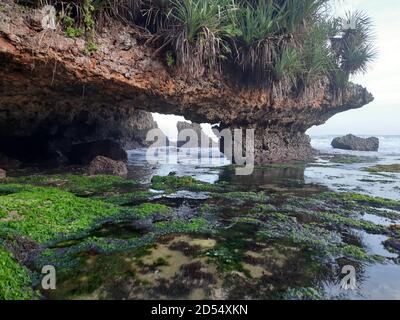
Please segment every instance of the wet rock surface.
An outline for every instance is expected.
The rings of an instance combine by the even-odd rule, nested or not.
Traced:
[[[346,136],[342,137],[335,138],[332,142],[332,147],[336,148],[337,149],[347,150],[362,151],[375,151],[375,152],[379,150],[379,139],[375,137],[365,138],[361,138],[350,134]]]
[[[96,156],[90,163],[87,170],[89,175],[113,175],[117,176],[126,177],[128,173],[127,165],[122,161],[117,161],[101,156]]]
[[[345,158],[341,159],[337,156],[327,160],[325,165],[313,163],[274,164],[256,167],[252,176],[235,176],[235,166],[193,171],[203,178],[207,173],[219,176],[212,185],[181,174],[177,169],[172,175],[154,176],[150,183],[143,176],[145,183],[109,176],[46,175],[8,178],[0,184],[0,239],[15,236],[31,238],[40,245],[41,251],[25,246],[31,254],[29,270],[40,273],[41,265],[55,265],[58,271],[57,291],[40,293],[49,299],[303,299],[388,298],[398,294],[400,272],[398,244],[399,240],[400,200],[397,193],[387,193],[392,199],[367,195],[373,189],[368,182],[363,182],[364,189],[352,189],[357,183],[342,182],[340,193],[309,180],[311,170],[324,170],[328,176],[341,169],[348,176],[356,171],[360,176],[374,178],[374,174],[362,171],[363,167],[378,160]],[[339,288],[342,266],[353,265],[360,276],[358,290],[342,292]],[[40,206],[40,210],[33,216],[23,209],[31,204],[32,198],[34,207]],[[56,212],[58,219],[51,229],[46,228],[47,219]],[[376,286],[376,281],[388,288],[382,291]],[[393,178],[393,186],[400,184],[398,178]],[[358,170],[348,169],[358,165]],[[322,180],[337,180],[331,177]],[[63,219],[69,222],[64,226]]]

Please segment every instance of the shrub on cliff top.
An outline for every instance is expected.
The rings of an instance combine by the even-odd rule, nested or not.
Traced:
[[[262,85],[281,94],[297,93],[314,82],[330,79],[333,89],[344,87],[352,74],[366,71],[368,65],[375,57],[371,20],[360,12],[349,14],[344,18],[335,18],[328,15],[329,0],[138,0],[76,0],[66,3],[60,0],[37,0],[36,4],[50,3],[73,16],[78,26],[85,26],[87,37],[93,27],[92,16],[98,27],[117,19],[147,29],[146,37],[152,38],[152,43],[157,43],[160,49],[172,52],[176,58],[176,65],[182,72],[196,76],[202,75],[206,72],[222,72],[236,70],[239,79]]]

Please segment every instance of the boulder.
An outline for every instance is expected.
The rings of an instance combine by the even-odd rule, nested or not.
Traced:
[[[385,244],[386,246],[391,248],[400,252],[400,240],[396,239],[390,239],[385,242]]]
[[[379,139],[375,137],[365,138],[361,138],[350,134],[343,137],[339,137],[334,139],[331,144],[333,148],[345,150],[364,151],[378,151],[379,149]]]
[[[92,160],[88,167],[88,174],[91,175],[112,175],[126,177],[128,173],[128,171],[125,163],[121,161],[116,161],[102,156],[98,156],[93,160]]]
[[[104,140],[100,141],[96,141],[87,143],[83,143],[72,146],[68,156],[69,161],[74,164],[86,165],[90,163],[92,160],[98,156],[106,157],[116,161],[127,161],[127,155],[126,151],[122,148],[120,144],[110,140]]]
[[[2,179],[6,178],[6,171],[2,169],[0,169],[0,179]]]

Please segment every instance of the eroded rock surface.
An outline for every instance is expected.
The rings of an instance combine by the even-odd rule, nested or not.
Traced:
[[[92,141],[86,137],[96,136],[95,140],[112,139],[122,144],[134,133],[126,129],[139,110],[169,114],[183,115],[186,119],[199,123],[218,123],[225,128],[256,128],[256,159],[259,163],[290,160],[303,160],[311,156],[311,148],[305,133],[308,128],[322,124],[337,113],[364,106],[374,99],[363,86],[351,85],[340,95],[331,90],[328,81],[317,82],[297,96],[281,97],[264,89],[249,87],[218,74],[206,75],[195,78],[177,73],[166,65],[164,57],[158,55],[155,49],[145,45],[146,37],[134,28],[117,24],[98,33],[96,40],[98,50],[90,56],[86,55],[84,40],[67,38],[61,30],[40,30],[34,22],[37,11],[24,13],[11,1],[4,1],[4,8],[0,13],[0,125],[1,131],[0,152],[15,144],[20,148],[7,153],[13,157],[19,152],[30,154],[31,149],[37,150],[46,141],[46,147],[41,149],[40,155],[54,150],[47,150],[48,143],[55,136],[65,139]]]
[[[92,160],[88,167],[88,174],[91,175],[113,175],[117,176],[126,177],[128,173],[127,167],[126,167],[125,163],[121,161],[117,161],[101,156],[97,156],[96,158]]]
[[[361,138],[350,134],[343,137],[339,137],[334,139],[332,142],[332,147],[336,148],[337,149],[347,150],[362,151],[378,151],[379,149],[379,139],[375,137],[365,138]]]

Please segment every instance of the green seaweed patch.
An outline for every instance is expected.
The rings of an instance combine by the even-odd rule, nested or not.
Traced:
[[[268,168],[273,169],[298,169],[303,168],[307,165],[306,164],[305,162],[293,162],[291,163],[273,163],[265,165],[257,166],[257,168],[268,169]]]
[[[216,199],[221,199],[233,202],[236,204],[253,203],[264,203],[269,201],[269,197],[263,192],[229,192],[227,193],[221,193],[213,194],[213,198]]]
[[[372,183],[387,184],[391,184],[397,182],[393,180],[381,180],[365,179],[358,179],[358,181],[366,183]]]
[[[204,253],[204,256],[208,258],[210,262],[216,264],[219,272],[229,272],[236,271],[241,272],[249,278],[251,277],[250,272],[244,268],[242,262],[245,258],[244,254],[242,250],[238,250],[231,246],[223,244],[218,244],[215,248],[211,249]]]
[[[13,184],[0,184],[0,196],[5,195],[16,193],[24,191],[29,191],[33,187],[29,185]]]
[[[212,225],[205,219],[201,217],[197,217],[199,218],[194,218],[188,221],[180,219],[174,220],[170,222],[163,222],[165,221],[155,223],[156,230],[159,234],[176,233],[208,233],[212,232]]]
[[[131,213],[142,219],[147,218],[157,213],[164,214],[172,214],[173,210],[169,207],[163,204],[145,203],[139,205],[129,209],[129,213]]]
[[[28,190],[3,196],[0,196],[0,206],[2,213],[6,212],[10,219],[0,221],[0,233],[4,234],[11,233],[27,237],[33,240],[41,243],[53,240],[62,235],[65,236],[81,232],[90,228],[98,220],[115,215],[120,211],[119,207],[100,201],[77,197],[71,193],[53,188],[32,187]]]
[[[299,288],[288,288],[284,294],[282,295],[282,299],[285,300],[323,300],[328,299],[323,291],[323,290],[310,287],[301,287]]]
[[[153,246],[157,238],[155,234],[150,233],[140,238],[120,239],[89,237],[77,244],[66,248],[59,248],[55,247],[51,248],[47,248],[41,252],[34,264],[39,271],[42,265],[52,265],[56,268],[58,273],[63,273],[70,274],[74,268],[79,268],[89,255],[99,255],[117,253],[132,250],[139,256],[146,253],[151,246]]]
[[[350,258],[355,259],[358,261],[371,261],[382,260],[377,257],[379,256],[371,256],[367,254],[365,250],[359,247],[352,245],[346,245],[343,247],[339,248],[339,250],[335,252],[337,255],[341,255],[347,258]]]
[[[91,176],[66,174],[68,175],[36,175],[19,177],[15,177],[4,179],[2,183],[27,184],[37,186],[47,186],[56,187],[80,196],[85,196],[96,195],[105,193],[130,190],[137,187],[138,185],[137,181],[131,180],[116,176],[105,175]]]
[[[151,183],[151,188],[157,190],[163,190],[170,193],[178,190],[182,190],[202,192],[219,192],[224,190],[225,183],[211,184],[199,181],[189,176],[177,177],[179,176],[153,176]]]
[[[302,247],[303,249],[312,250],[316,256],[325,257],[333,256],[340,257],[345,257],[363,261],[376,261],[380,259],[380,257],[370,256],[361,248],[343,243],[340,234],[335,231],[328,230],[315,223],[305,224],[300,224],[288,217],[279,219],[275,217],[264,224],[256,234],[256,239],[259,241],[269,242],[278,240],[281,241],[285,241],[290,244]]]
[[[390,165],[377,165],[373,167],[365,168],[363,169],[366,171],[372,173],[400,173],[400,164],[392,164]]]
[[[331,199],[340,201],[344,206],[343,202],[351,203],[351,202],[369,206],[376,207],[392,209],[396,210],[396,209],[400,210],[400,201],[392,200],[393,199],[388,199],[353,193],[324,193],[319,197],[327,200]]]
[[[325,224],[327,224],[334,228],[339,228],[339,229],[343,226],[363,230],[375,234],[388,234],[388,229],[384,226],[376,224],[372,222],[343,216],[339,214],[335,214],[327,212],[305,211],[301,213],[308,215]]]
[[[25,267],[21,266],[18,262],[14,260],[11,254],[7,251],[0,245],[0,300],[29,300],[37,298],[37,294],[32,290],[32,282],[29,271]]]
[[[131,192],[115,195],[108,195],[100,197],[98,198],[106,202],[122,206],[125,206],[133,204],[138,202],[150,200],[149,199],[154,196],[154,193],[148,191],[142,190],[138,190],[140,191]]]
[[[367,157],[363,156],[347,155],[335,155],[330,160],[330,162],[340,164],[353,164],[366,163],[370,163],[378,161],[380,159],[377,157]]]

